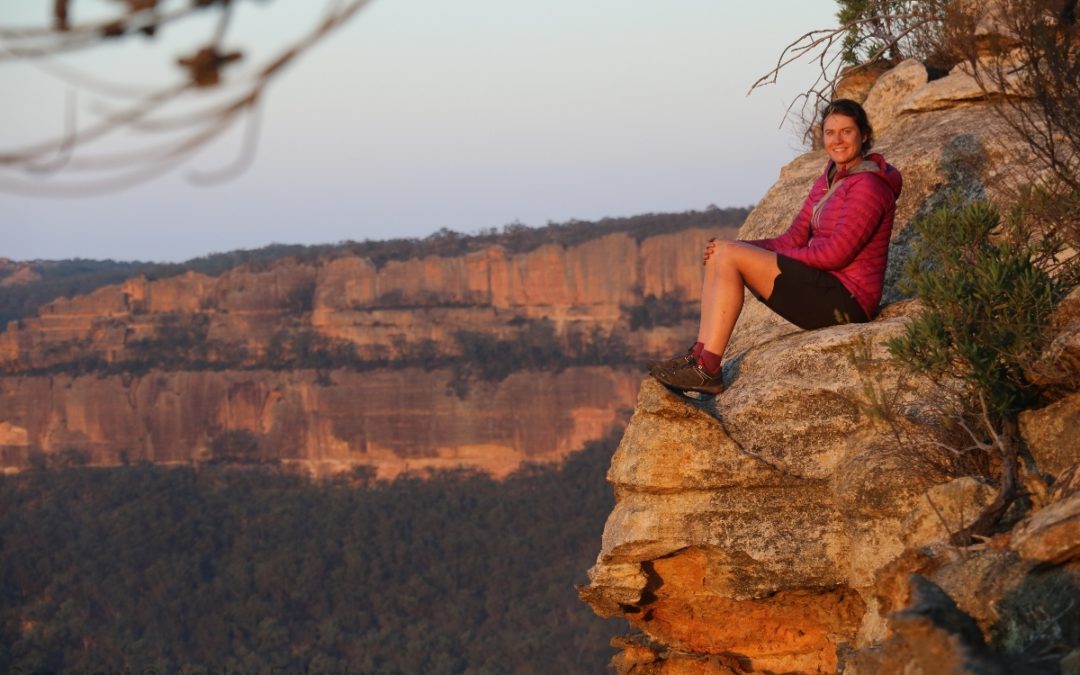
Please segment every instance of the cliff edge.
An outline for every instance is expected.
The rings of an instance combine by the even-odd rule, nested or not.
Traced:
[[[942,404],[928,384],[903,373],[890,361],[882,342],[900,333],[918,303],[902,300],[894,285],[912,238],[911,220],[938,205],[949,190],[999,199],[1015,148],[1004,146],[998,120],[959,72],[931,82],[921,64],[907,61],[878,79],[865,102],[879,136],[875,148],[904,173],[905,183],[893,235],[885,312],[871,323],[802,332],[750,299],[736,329],[724,375],[729,389],[713,401],[679,396],[649,378],[641,383],[634,413],[607,472],[617,503],[605,526],[599,557],[579,595],[601,616],[623,616],[637,632],[612,641],[621,651],[612,662],[618,673],[801,673],[1078,672],[1080,637],[1080,491],[1080,397],[1074,394],[1022,417],[1024,440],[1055,488],[1017,518],[1011,531],[972,548],[949,546],[949,536],[971,522],[994,497],[997,489],[950,469],[937,449],[955,441],[940,423]],[[772,236],[784,228],[826,160],[823,152],[809,152],[788,165],[739,233],[745,239]],[[1044,357],[1075,374],[1080,350],[1080,296],[1079,290],[1059,309],[1057,338]],[[883,399],[900,416],[881,417]]]

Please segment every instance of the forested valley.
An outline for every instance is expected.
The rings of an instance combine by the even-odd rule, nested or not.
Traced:
[[[598,618],[578,600],[573,585],[584,581],[613,500],[604,475],[617,442],[616,436],[590,444],[558,465],[529,465],[501,481],[466,470],[401,476],[393,481],[376,481],[363,469],[321,482],[268,467],[230,465],[37,468],[0,478],[0,672],[64,672],[301,673],[602,673],[612,651],[606,644],[619,627]]]

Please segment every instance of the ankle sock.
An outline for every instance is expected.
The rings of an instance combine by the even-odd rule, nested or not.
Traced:
[[[704,371],[711,376],[715,376],[721,370],[722,362],[722,355],[716,354],[703,348],[698,358],[698,362]]]
[[[700,342],[695,342],[690,351],[691,354],[696,361],[699,357],[704,349],[704,343]]]

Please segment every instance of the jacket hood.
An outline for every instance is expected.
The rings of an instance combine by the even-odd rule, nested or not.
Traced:
[[[893,193],[894,197],[899,197],[902,190],[902,177],[898,169],[887,163],[882,155],[875,152],[866,156],[862,162],[849,169],[841,169],[835,178],[840,178],[858,173],[871,173],[882,179],[889,187]],[[830,160],[827,171],[835,164]]]

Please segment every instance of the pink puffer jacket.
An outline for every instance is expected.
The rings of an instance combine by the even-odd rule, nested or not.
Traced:
[[[902,176],[896,168],[886,163],[881,154],[870,154],[863,162],[849,170],[841,169],[834,178],[831,193],[828,176],[834,162],[829,162],[824,171],[814,184],[801,209],[786,232],[774,238],[747,242],[835,275],[853,295],[870,319],[876,315],[881,298],[896,200],[902,190]]]

